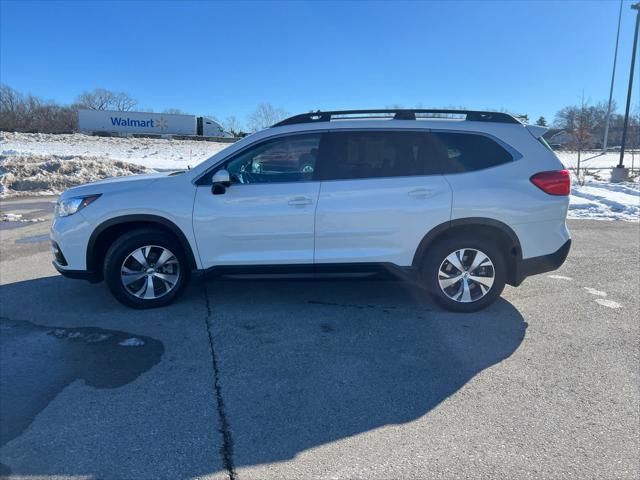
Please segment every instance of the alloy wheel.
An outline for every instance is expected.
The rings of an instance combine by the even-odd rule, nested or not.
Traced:
[[[466,303],[478,301],[488,293],[493,285],[495,278],[495,268],[490,258],[482,251],[470,248],[463,248],[450,253],[441,263],[438,273],[438,282],[441,290],[448,298],[457,302]]]
[[[127,256],[122,264],[121,271],[121,280],[123,285],[128,292],[138,298],[148,300],[159,298],[167,294],[174,289],[178,282],[180,275],[180,265],[176,256],[167,248],[155,245],[148,245],[136,249]]]

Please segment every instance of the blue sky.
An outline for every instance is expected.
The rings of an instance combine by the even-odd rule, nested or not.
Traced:
[[[4,1],[0,3],[0,79],[17,90],[70,104],[78,93],[98,87],[127,92],[140,101],[138,109],[152,108],[157,111],[172,107],[199,114],[211,114],[221,118],[234,114],[242,121],[261,102],[269,102],[292,113],[318,109],[375,108],[391,105],[434,107],[457,106],[480,109],[489,108],[552,118],[561,106],[578,102],[582,91],[593,103],[608,98],[619,1],[581,2],[233,2],[23,2]],[[614,99],[622,111],[625,102],[635,16],[625,1]]]

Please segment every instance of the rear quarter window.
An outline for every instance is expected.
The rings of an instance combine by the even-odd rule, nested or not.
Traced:
[[[513,161],[512,155],[496,141],[484,135],[476,134],[445,132],[430,132],[431,146],[434,156],[438,158],[444,174],[469,172],[493,167]]]

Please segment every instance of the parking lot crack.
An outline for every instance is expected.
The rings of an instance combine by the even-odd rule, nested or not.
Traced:
[[[233,460],[233,440],[229,424],[225,410],[225,406],[221,386],[219,365],[214,344],[214,339],[212,327],[212,312],[206,282],[203,281],[206,307],[206,328],[209,342],[212,366],[213,370],[213,384],[216,401],[219,420],[219,430],[222,436],[223,444],[220,450],[223,460],[224,466],[229,476],[230,480],[234,480],[237,478]]]

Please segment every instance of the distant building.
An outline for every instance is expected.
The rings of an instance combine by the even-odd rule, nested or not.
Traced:
[[[567,148],[570,143],[574,140],[574,136],[570,133],[565,130],[561,129],[550,129],[542,136],[552,148],[556,149],[560,149]]]

